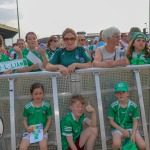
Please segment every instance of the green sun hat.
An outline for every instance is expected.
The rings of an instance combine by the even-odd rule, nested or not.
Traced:
[[[135,33],[132,39],[134,42],[137,38],[141,38],[145,39],[146,42],[148,40],[145,34],[141,32],[136,32],[138,33]]]
[[[115,84],[115,93],[118,92],[128,92],[128,84],[127,86],[126,82],[117,82],[119,83]]]

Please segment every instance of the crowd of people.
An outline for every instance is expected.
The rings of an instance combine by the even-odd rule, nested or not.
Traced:
[[[25,37],[25,39],[18,39],[9,52],[5,50],[3,38],[0,35],[0,62],[11,61],[15,59],[27,59],[28,67],[21,68],[14,71],[20,73],[23,72],[33,72],[46,70],[47,71],[58,71],[63,75],[68,75],[73,73],[77,69],[82,69],[95,67],[100,68],[110,68],[119,66],[138,65],[150,64],[150,51],[146,35],[141,32],[135,33],[131,39],[127,33],[121,33],[117,27],[111,27],[100,31],[100,36],[93,39],[86,38],[86,35],[77,35],[73,29],[68,28],[64,30],[60,39],[54,35],[50,36],[47,45],[39,42],[35,33],[33,32],[28,32]],[[86,143],[86,150],[92,150],[98,133],[96,125],[97,120],[95,110],[88,101],[88,106],[85,106],[85,101],[83,96],[79,95],[74,95],[71,99],[70,113],[63,117],[60,124],[61,125],[62,147],[63,150],[83,150]],[[118,100],[111,104],[108,115],[109,120],[112,130],[113,143],[112,146],[114,150],[121,148],[121,137],[129,138],[142,150],[146,150],[146,145],[138,130],[138,125],[139,113],[137,105],[129,99],[128,85],[124,82],[118,82],[115,86],[115,95]],[[33,132],[33,130],[30,126],[34,124],[43,124],[43,132],[44,136],[42,141],[38,142],[41,150],[46,150],[48,138],[47,132],[50,127],[52,122],[51,119],[52,113],[50,105],[43,101],[44,93],[44,88],[40,83],[36,83],[31,86],[30,92],[33,100],[25,106],[23,116],[24,118],[23,123],[26,131],[23,135],[22,141],[20,145],[20,150],[26,150],[30,144],[29,139],[29,133]],[[2,74],[6,74],[15,73],[11,68],[1,73]],[[91,119],[87,118],[84,114],[84,109],[91,114]],[[83,130],[82,126],[84,123],[90,126]]]

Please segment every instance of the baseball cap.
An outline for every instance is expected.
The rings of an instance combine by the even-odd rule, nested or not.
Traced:
[[[132,39],[133,41],[137,39],[137,38],[141,38],[145,39],[146,42],[147,40],[147,38],[145,34],[141,32],[136,32],[138,33],[135,33]]]
[[[126,82],[117,82],[119,83],[115,84],[115,92],[128,92],[128,84],[127,86]]]
[[[98,41],[99,39],[100,38],[96,37],[95,36],[94,41]]]

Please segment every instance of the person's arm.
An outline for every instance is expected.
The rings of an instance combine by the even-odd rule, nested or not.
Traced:
[[[88,125],[92,127],[96,127],[97,123],[96,113],[94,108],[91,106],[89,101],[88,100],[88,104],[85,109],[86,109],[86,111],[92,114],[91,119],[91,120],[87,118],[86,117],[85,123]]]
[[[23,120],[23,124],[25,128],[25,130],[29,133],[33,132],[33,131],[32,127],[29,127],[27,121],[27,119],[25,117]]]
[[[73,141],[73,137],[71,136],[66,136],[66,138],[70,148],[73,150],[78,150],[76,146]]]
[[[46,134],[46,133],[50,127],[52,123],[52,118],[50,117],[49,116],[45,127],[43,130],[44,130],[44,134]]]
[[[40,54],[43,60],[42,59],[43,65],[44,69],[45,68],[48,62],[48,59],[46,55],[46,48],[44,49],[40,48],[39,46],[36,51]]]
[[[76,66],[74,67],[80,69],[91,68],[92,67],[92,63],[89,61],[90,62],[82,63],[75,63],[71,64]]]
[[[23,58],[22,52],[20,48],[17,46],[16,47],[15,45],[14,50],[18,55],[18,58],[21,59]]]
[[[132,132],[131,141],[135,142],[135,137],[138,125],[138,120],[137,119],[133,119],[133,123]]]
[[[19,73],[26,72],[30,72],[30,71],[39,69],[39,65],[38,64],[34,64],[30,66],[29,67],[17,69],[18,74]]]
[[[93,67],[100,67],[105,68],[112,67],[112,61],[108,61],[102,62],[103,57],[101,52],[99,48],[97,50],[96,48],[95,55],[93,63]],[[110,62],[110,63],[109,64],[109,62]]]

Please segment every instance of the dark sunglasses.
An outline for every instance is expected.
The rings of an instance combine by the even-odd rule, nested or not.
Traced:
[[[85,41],[85,39],[80,39],[80,41]]]
[[[58,40],[53,40],[54,42],[58,42]]]
[[[71,38],[63,38],[65,39],[63,40],[68,42],[69,41],[73,42],[77,39],[73,37]]]

